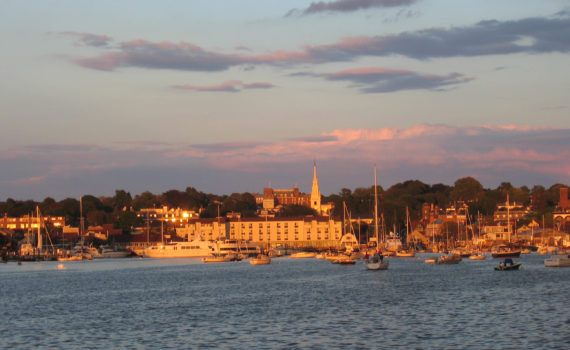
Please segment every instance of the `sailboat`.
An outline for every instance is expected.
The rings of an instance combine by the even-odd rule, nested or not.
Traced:
[[[414,257],[415,255],[415,251],[412,247],[412,249],[402,250],[397,251],[396,254],[397,257]],[[409,216],[409,211],[407,205],[406,207],[406,245],[409,245],[409,225],[410,221]]]
[[[516,249],[509,245],[501,245],[493,247],[492,252],[492,258],[516,258],[520,257],[521,251],[520,249]],[[511,238],[510,215],[510,207],[509,196],[507,192],[507,230],[509,242],[510,244]]]
[[[374,166],[374,192],[375,196],[374,219],[374,224],[375,236],[377,244],[378,251],[373,257],[368,259],[365,263],[367,270],[384,270],[388,269],[389,263],[387,260],[385,262],[379,247],[378,217],[378,210],[377,189],[377,185],[376,166]]]
[[[84,245],[84,221],[82,209],[82,197],[80,197],[80,225],[79,229],[80,241],[80,245],[73,248],[71,254],[65,256],[61,256],[56,259],[59,261],[75,261],[90,260],[92,259],[92,255],[86,252]]]
[[[249,259],[250,263],[250,265],[267,265],[271,263],[271,258],[266,253],[265,255],[263,251],[261,253],[256,256]],[[267,253],[269,250],[270,246],[269,237],[268,239],[267,248]]]

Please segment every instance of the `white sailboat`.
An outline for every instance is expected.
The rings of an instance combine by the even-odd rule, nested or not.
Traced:
[[[366,268],[369,270],[384,270],[388,269],[389,263],[387,260],[385,261],[379,250],[374,256],[365,261]],[[375,196],[374,219],[374,226],[375,232],[376,242],[379,243],[378,220],[378,210],[377,189],[377,185],[376,166],[374,166],[374,190]],[[379,244],[376,248],[379,249]]]

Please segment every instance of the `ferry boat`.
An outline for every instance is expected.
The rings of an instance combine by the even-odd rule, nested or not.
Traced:
[[[188,242],[175,242],[148,247],[144,250],[143,255],[144,257],[153,258],[177,258],[200,257],[208,257],[214,255],[216,251],[215,243],[208,241],[195,240]]]

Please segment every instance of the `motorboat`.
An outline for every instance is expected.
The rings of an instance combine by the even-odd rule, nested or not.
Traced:
[[[109,246],[101,246],[100,249],[100,254],[94,258],[125,258],[133,254],[129,251],[125,250],[116,250]]]
[[[469,256],[469,259],[472,260],[484,260],[486,259],[486,255],[482,253],[477,253]]]
[[[264,254],[260,254],[255,257],[250,258],[249,260],[251,265],[266,265],[271,263],[271,258],[268,256]]]
[[[225,255],[216,255],[202,258],[202,261],[205,263],[219,263],[228,262],[232,261],[233,255],[227,254]]]
[[[426,258],[424,262],[427,263],[431,263],[435,264],[437,262],[438,258],[439,257],[428,257],[430,258]]]
[[[382,256],[376,254],[364,262],[365,266],[366,266],[367,270],[387,270],[389,266],[389,262],[384,260]]]
[[[447,255],[443,255],[439,258],[437,259],[436,263],[439,264],[458,264],[462,259],[460,255],[456,254],[451,254]]]
[[[346,256],[339,256],[335,259],[330,261],[334,264],[347,265],[353,265],[357,262],[356,261],[348,256],[344,255]]]
[[[560,251],[555,254],[552,254],[550,258],[544,260],[544,263],[545,267],[570,267],[570,255],[568,252],[564,251]]]
[[[507,258],[497,266],[496,265],[495,270],[501,271],[512,270],[518,270],[521,265],[522,265],[520,262],[514,263],[512,259],[511,258]]]
[[[396,257],[414,257],[415,255],[415,251],[411,250],[400,250],[395,253]]]
[[[295,253],[290,256],[292,258],[312,258],[316,257],[317,253],[313,252],[297,252],[299,253]]]
[[[177,258],[200,257],[209,257],[217,253],[216,248],[214,243],[209,241],[194,240],[189,242],[175,242],[147,247],[144,251],[143,256],[150,258]]]

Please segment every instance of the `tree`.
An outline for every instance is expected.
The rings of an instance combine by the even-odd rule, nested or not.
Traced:
[[[120,211],[126,208],[127,210],[132,204],[132,198],[130,193],[125,191],[125,190],[120,189],[122,190],[117,190],[115,191],[115,195],[112,199],[112,203],[114,211]]]
[[[453,190],[451,192],[451,198],[452,200],[469,202],[476,199],[479,194],[483,191],[483,187],[480,182],[472,177],[465,177],[459,179],[455,181]]]
[[[136,213],[129,211],[123,211],[119,214],[118,219],[116,225],[119,228],[124,232],[122,233],[128,233],[135,227],[142,224],[142,219],[138,217],[137,217]]]
[[[133,199],[132,204],[135,210],[139,210],[145,208],[154,208],[158,206],[160,206],[161,202],[160,198],[156,196],[149,191],[146,191],[138,195]]]
[[[281,217],[287,217],[312,216],[317,216],[317,212],[313,209],[309,207],[301,205],[286,205],[279,211],[278,216]]]

